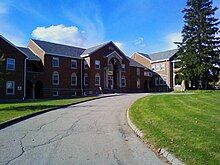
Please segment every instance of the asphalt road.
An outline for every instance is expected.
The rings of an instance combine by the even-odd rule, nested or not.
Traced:
[[[126,111],[132,103],[134,101],[140,97],[144,96],[144,94],[125,94],[125,95],[110,97],[91,101],[49,112],[26,120],[4,129],[0,130],[0,164],[13,164],[30,165],[53,164],[68,164],[111,165],[117,164],[122,165],[126,164],[136,165],[140,164],[147,165],[147,164],[151,165],[164,164],[159,158],[138,139],[127,124],[126,117]]]

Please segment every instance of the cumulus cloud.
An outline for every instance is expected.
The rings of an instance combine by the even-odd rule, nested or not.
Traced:
[[[123,50],[124,48],[124,44],[121,42],[114,42],[114,43],[119,49]]]
[[[138,38],[135,40],[134,39],[134,44],[141,47],[146,47],[146,44],[144,42],[144,38],[140,37]]]
[[[76,46],[84,46],[86,39],[84,35],[85,32],[84,31],[80,31],[78,27],[74,26],[65,26],[61,24],[62,25],[54,25],[47,27],[37,27],[34,31],[33,29],[32,35],[34,38],[42,40],[54,42]]]
[[[177,47],[177,45],[173,42],[181,42],[182,40],[182,38],[181,33],[175,32],[177,33],[172,33],[168,34],[165,38],[166,45],[166,49],[176,49]]]

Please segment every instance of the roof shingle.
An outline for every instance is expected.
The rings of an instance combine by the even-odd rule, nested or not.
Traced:
[[[37,39],[32,39],[32,41],[36,43],[41,49],[45,51],[46,54],[56,55],[63,56],[67,56],[75,58],[81,58],[80,56],[85,50],[86,49],[82,48],[66,45],[55,43],[45,41],[35,40]]]
[[[20,47],[16,47],[25,54],[28,58],[28,60],[40,61],[41,59],[36,55],[28,48]]]

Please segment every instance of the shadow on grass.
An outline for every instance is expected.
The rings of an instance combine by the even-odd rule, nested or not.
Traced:
[[[3,111],[36,111],[44,109],[49,108],[60,106],[61,105],[29,105],[31,106],[26,106],[12,107],[14,106],[4,108],[0,108],[0,112]]]

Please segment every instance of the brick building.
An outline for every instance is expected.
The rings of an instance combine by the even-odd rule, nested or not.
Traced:
[[[175,60],[175,56],[178,50],[176,49],[172,49],[174,50],[170,50],[151,54],[147,54],[136,52],[131,56],[132,59],[138,62],[147,68],[153,71],[154,82],[154,86],[153,90],[156,91],[166,91],[173,90],[176,88],[183,89],[184,85],[178,81],[178,77],[177,72],[179,68],[178,65],[178,61]]]
[[[154,88],[154,83],[153,72],[144,65],[128,57],[112,42],[110,42],[86,49],[82,48],[65,45],[32,39],[29,42],[27,47],[18,47],[14,45],[2,36],[0,36],[0,50],[5,60],[1,69],[2,75],[4,75],[4,80],[0,82],[0,99],[29,99],[52,98],[69,98],[74,96],[87,95],[91,95],[100,93],[117,92],[141,92],[152,91]]]

